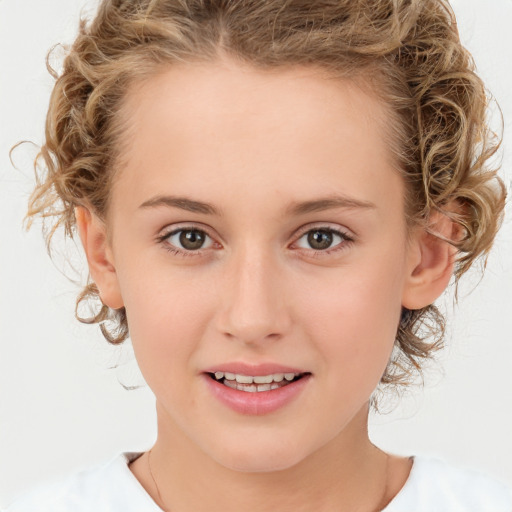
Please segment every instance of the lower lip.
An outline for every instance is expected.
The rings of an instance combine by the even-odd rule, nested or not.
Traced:
[[[246,392],[231,388],[213,379],[208,375],[204,373],[204,377],[208,386],[211,391],[219,400],[237,413],[248,415],[262,415],[271,413],[287,405],[297,397],[310,379],[311,375],[306,375],[299,379],[287,385],[274,390],[258,392]]]

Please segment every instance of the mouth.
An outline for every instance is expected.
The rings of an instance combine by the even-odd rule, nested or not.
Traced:
[[[262,415],[276,412],[297,400],[311,384],[313,374],[302,370],[273,363],[248,364],[241,362],[230,362],[203,370],[203,376],[211,393],[223,404],[237,413],[247,415]]]
[[[207,373],[208,376],[215,381],[229,388],[249,393],[255,393],[273,391],[287,386],[311,374],[307,373],[276,373],[264,375],[253,376],[228,372],[217,371]]]

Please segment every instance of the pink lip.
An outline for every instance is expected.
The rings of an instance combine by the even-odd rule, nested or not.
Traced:
[[[284,407],[298,397],[301,392],[310,380],[312,374],[293,368],[270,363],[268,364],[250,365],[243,363],[228,363],[216,366],[206,370],[202,375],[209,390],[219,401],[237,413],[248,415],[262,415],[271,413]],[[208,375],[217,371],[254,376],[278,373],[306,373],[303,377],[284,386],[274,390],[259,392],[248,392],[230,388],[212,378]]]
[[[280,373],[305,373],[307,371],[291,367],[284,366],[273,363],[249,364],[241,362],[232,362],[230,363],[222,363],[204,370],[205,373],[226,372],[251,376],[259,376]]]

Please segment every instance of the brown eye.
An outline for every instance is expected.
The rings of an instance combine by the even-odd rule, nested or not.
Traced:
[[[204,243],[205,239],[204,233],[197,231],[182,231],[179,237],[180,243],[182,247],[188,250],[196,250],[201,248]]]
[[[342,231],[325,227],[318,227],[305,232],[300,237],[295,244],[299,248],[307,250],[331,252],[328,250],[335,250],[344,248],[348,245],[353,242],[353,238]]]
[[[211,246],[212,242],[209,236],[205,232],[195,229],[181,229],[169,234],[166,238],[167,242],[179,249],[187,251],[194,251],[207,248]]]
[[[319,250],[323,250],[328,249],[332,245],[334,237],[332,231],[320,230],[314,230],[307,233],[307,241],[309,245],[312,249]]]

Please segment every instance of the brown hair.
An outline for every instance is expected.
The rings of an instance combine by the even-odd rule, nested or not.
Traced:
[[[481,256],[487,256],[502,219],[505,199],[504,185],[489,164],[500,143],[485,121],[488,98],[469,53],[460,43],[453,13],[446,0],[171,0],[103,0],[92,23],[81,21],[79,34],[66,57],[52,94],[46,124],[46,139],[37,161],[37,184],[29,203],[28,219],[38,216],[54,220],[46,234],[48,245],[55,230],[61,225],[72,238],[75,226],[74,206],[82,205],[93,209],[100,217],[107,213],[110,185],[119,155],[119,141],[122,131],[119,112],[128,87],[177,62],[213,61],[221,55],[264,69],[300,64],[320,67],[335,76],[363,78],[388,105],[393,118],[390,124],[391,146],[407,188],[406,213],[409,225],[428,224],[429,213],[436,210],[450,216],[462,229],[463,235],[459,241],[448,241],[458,248],[455,281]],[[439,311],[432,305],[419,310],[404,310],[398,328],[393,355],[381,382],[385,384],[405,384],[431,353],[441,347],[445,322]],[[89,283],[77,299],[77,318],[86,323],[99,323],[108,342],[120,343],[129,335],[125,309],[112,311],[103,304],[91,318],[79,318],[78,309],[81,303],[100,299],[95,283]],[[446,209],[446,204],[460,204],[456,214]]]

